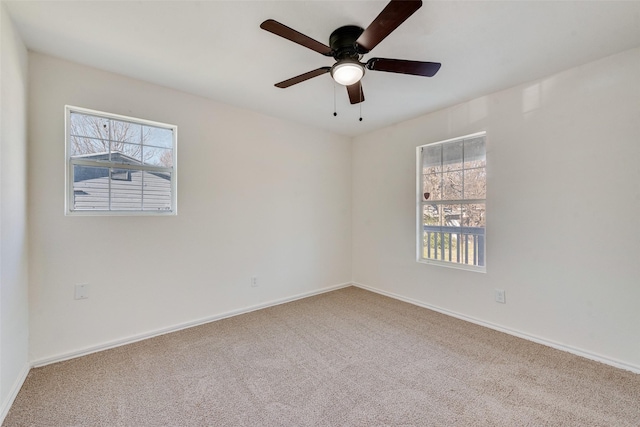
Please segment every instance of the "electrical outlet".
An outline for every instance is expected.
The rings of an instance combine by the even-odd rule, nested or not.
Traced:
[[[499,303],[506,303],[506,297],[505,290],[499,289],[495,289],[494,292],[495,301]]]
[[[84,299],[88,299],[89,297],[89,285],[87,284],[79,284],[75,286],[75,299],[77,300]]]
[[[258,287],[258,277],[254,275],[254,276],[251,277],[251,287]]]

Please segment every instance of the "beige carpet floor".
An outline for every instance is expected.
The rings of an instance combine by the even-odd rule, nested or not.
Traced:
[[[109,350],[32,370],[2,426],[418,426],[640,426],[640,375],[627,372],[366,291],[351,287]]]

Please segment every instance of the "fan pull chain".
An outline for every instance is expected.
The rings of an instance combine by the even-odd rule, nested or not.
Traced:
[[[333,86],[334,110],[333,117],[337,116],[336,107],[336,83],[334,82]]]
[[[363,121],[362,114],[362,89],[360,89],[360,103],[359,101],[360,115],[359,120],[360,122]]]

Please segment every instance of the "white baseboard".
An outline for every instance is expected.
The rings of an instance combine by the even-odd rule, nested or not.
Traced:
[[[418,306],[482,326],[553,348],[618,368],[640,374],[640,366],[624,362],[567,345],[516,330],[505,327],[455,312],[435,306],[396,294],[375,288],[359,283],[353,281],[352,285],[363,289]]]
[[[14,383],[5,401],[0,402],[0,424],[1,426],[10,409],[21,388],[25,381],[30,370],[29,364],[25,364],[20,374]]]
[[[39,367],[79,357],[93,353],[129,344],[154,337],[223,319],[282,304],[305,298],[343,288],[351,286],[352,282],[348,282],[312,291],[303,293],[280,299],[270,301],[240,309],[230,311],[200,319],[175,325],[120,339],[107,342],[97,345],[79,349],[73,351],[35,360],[31,363],[33,367]]]
[[[478,319],[396,294],[355,282],[348,282],[312,291],[239,309],[200,319],[123,338],[45,358],[38,359],[31,362],[31,367],[39,367],[66,360],[140,341],[146,339],[227,318],[274,306],[351,286],[357,287],[447,315],[521,338],[605,364],[640,374],[640,366],[634,365],[577,348]],[[2,406],[2,414],[9,409],[28,372],[26,368],[22,379],[16,385],[17,389],[6,407]]]

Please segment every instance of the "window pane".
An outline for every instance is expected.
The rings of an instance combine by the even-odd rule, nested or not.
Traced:
[[[460,248],[461,256],[460,263],[468,265],[475,265],[474,259],[476,251],[475,250],[475,236],[467,234],[462,234],[460,242]]]
[[[483,202],[482,204],[470,204],[462,205],[463,213],[463,221],[462,225],[465,227],[469,227],[484,228],[486,226],[485,217],[486,210],[486,206]]]
[[[111,138],[113,141],[134,143],[135,144],[141,144],[142,125],[138,124],[115,120],[110,120],[111,132]]]
[[[69,130],[71,135],[80,136],[84,136],[99,139],[109,139],[109,119],[79,113],[71,112],[70,115],[70,128]]]
[[[438,173],[442,171],[442,144],[436,144],[423,147],[422,152],[422,163],[423,173]]]
[[[442,260],[453,262],[457,262],[459,258],[458,236],[461,234],[461,205],[457,204],[447,204],[445,205],[441,205],[443,216],[442,239]]]
[[[119,169],[113,168],[111,174],[111,210],[140,210],[142,207],[142,172],[138,170]]]
[[[142,149],[141,145],[125,143],[123,142],[112,142],[111,160],[112,162],[122,164],[137,165],[141,164]]]
[[[431,258],[432,244],[432,232],[427,230],[423,230],[422,233],[422,252],[420,255],[421,258],[427,259]]]
[[[484,168],[468,169],[464,171],[464,199],[486,199],[486,169]]]
[[[157,147],[172,148],[173,146],[173,131],[169,129],[147,126],[143,126],[143,133],[144,145],[148,145]]]
[[[425,230],[423,236],[423,252],[422,257],[426,259],[441,259],[442,253],[442,237],[440,232],[433,231],[429,230]]]
[[[478,138],[469,139],[464,141],[464,165],[465,169],[478,167],[482,167],[486,166],[485,143],[485,137],[476,137]]]
[[[144,156],[144,164],[157,166],[168,167],[173,167],[173,149],[168,149],[160,148],[144,146],[143,148]]]
[[[457,170],[461,169],[461,165],[463,157],[463,140],[459,140],[444,144],[443,145],[443,169],[445,172],[448,171]]]
[[[170,210],[171,208],[172,197],[171,190],[171,173],[148,172],[144,172],[143,176],[144,182],[144,191],[143,210],[151,211],[166,210]]]
[[[78,156],[88,157],[94,160],[108,160],[109,142],[108,140],[103,140],[86,137],[75,136],[71,136],[69,143],[69,155],[72,157],[80,157]],[[103,154],[103,156],[95,156],[95,154]]]
[[[423,205],[422,228],[423,239],[422,246],[422,257],[428,259],[435,259],[439,255],[441,223],[440,207],[436,204],[431,204],[429,205]]]
[[[439,227],[441,225],[440,218],[441,218],[440,213],[440,209],[438,205],[435,204],[423,205],[423,225],[430,227],[435,226]]]
[[[485,266],[485,252],[484,237],[483,235],[463,234],[460,242],[461,258],[460,262],[467,265]]]
[[[463,178],[463,171],[459,170],[454,172],[447,172],[443,173],[442,178],[442,200],[462,200]]]
[[[422,196],[424,201],[431,200],[438,200],[442,199],[441,178],[441,174],[430,174],[423,176],[423,192]]]
[[[443,205],[440,205],[442,217],[442,226],[447,227],[449,231],[460,231],[459,229],[461,226],[461,205],[457,204],[447,204]],[[455,228],[457,230],[452,230]]]
[[[444,261],[454,262],[458,262],[459,257],[458,250],[457,239],[458,233],[453,232],[449,231],[443,231],[441,238],[441,242],[440,251],[441,249],[440,259]]]
[[[73,202],[74,209],[79,210],[109,210],[109,168],[104,168],[73,165],[73,189],[74,193]]]

